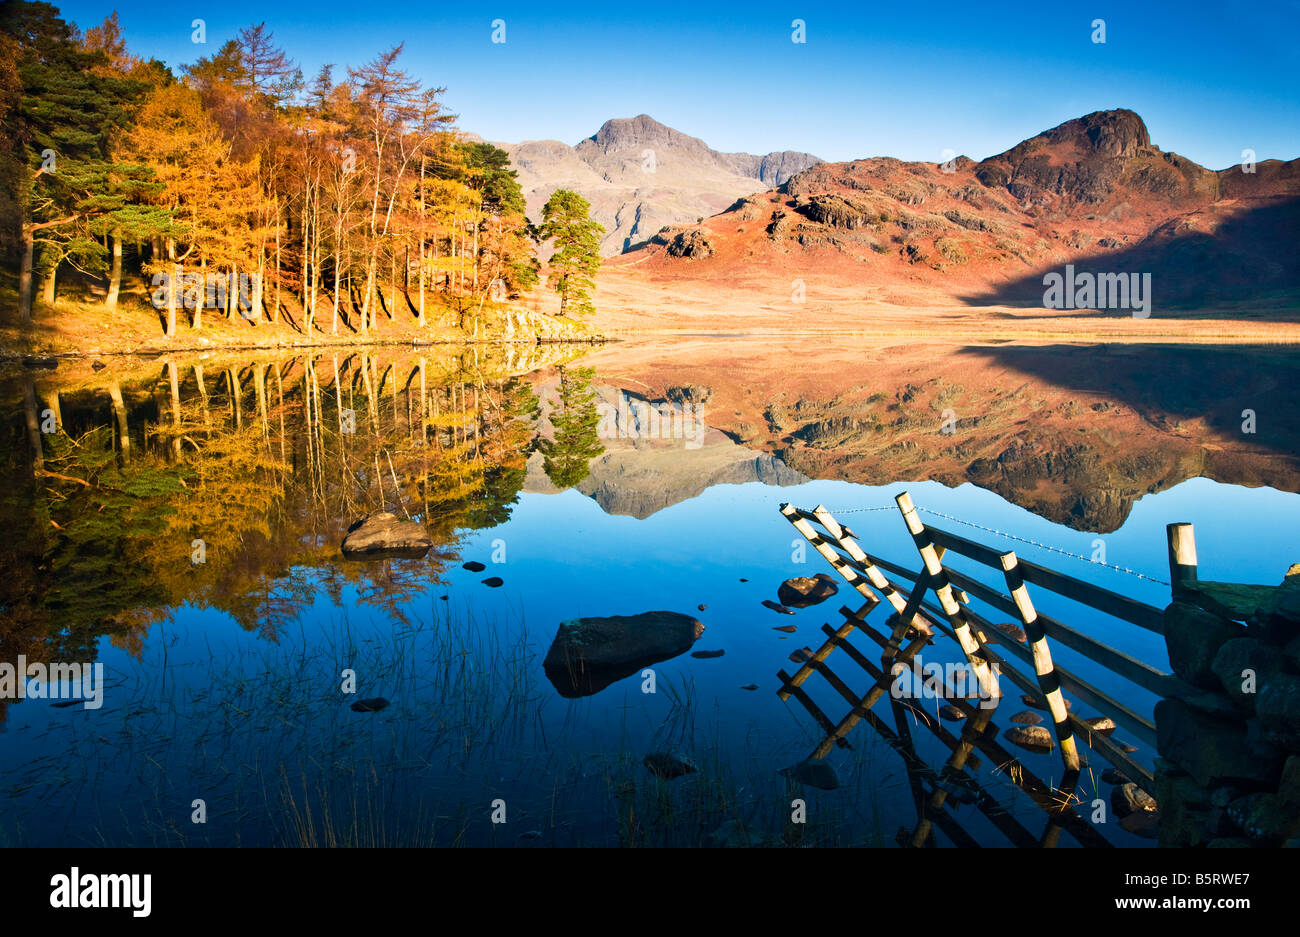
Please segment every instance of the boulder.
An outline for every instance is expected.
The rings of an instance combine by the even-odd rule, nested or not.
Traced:
[[[1003,738],[1010,743],[1029,751],[1037,753],[1048,753],[1055,747],[1055,741],[1050,731],[1042,726],[1013,726],[1003,732]]]
[[[1212,668],[1223,688],[1236,707],[1246,714],[1254,713],[1260,682],[1265,676],[1276,672],[1281,667],[1281,659],[1275,648],[1253,638],[1243,637],[1232,639],[1221,646],[1212,663]]]
[[[1241,719],[1217,717],[1203,712],[1178,699],[1161,699],[1155,706],[1158,751],[1162,756],[1188,772],[1201,787],[1208,788],[1224,782],[1243,781],[1269,783],[1276,777],[1275,766],[1267,759],[1262,759],[1246,740],[1245,725]]]
[[[823,759],[810,758],[793,766],[781,769],[780,774],[801,784],[823,790],[836,790],[839,786],[838,778],[832,766]]]
[[[1260,629],[1264,637],[1273,643],[1284,644],[1300,635],[1300,564],[1292,566],[1281,584],[1272,590],[1267,600],[1258,607],[1252,620]]]
[[[837,594],[838,587],[828,574],[821,573],[814,577],[797,577],[785,580],[778,589],[778,601],[784,606],[797,609],[817,605]]]
[[[692,773],[698,772],[698,765],[690,758],[674,751],[662,751],[648,754],[643,760],[644,765],[654,776],[667,780],[671,780]]]
[[[703,634],[704,624],[687,615],[670,611],[653,611],[630,616],[593,617],[579,618],[561,623],[543,663],[544,671],[562,697],[575,698],[591,695],[647,666],[683,654]]]
[[[1157,810],[1157,801],[1150,794],[1143,790],[1135,782],[1129,781],[1114,788],[1111,793],[1111,805],[1116,816],[1122,818],[1139,811],[1148,812],[1153,812]]]
[[[1278,672],[1262,677],[1260,684],[1255,709],[1264,738],[1286,747],[1291,751],[1300,751],[1300,677]]]
[[[403,520],[389,512],[377,512],[353,524],[341,544],[341,549],[345,557],[361,557],[379,555],[397,555],[410,558],[417,558],[426,555],[433,542],[423,525],[411,520]]]
[[[1215,615],[1234,621],[1244,622],[1253,616],[1258,608],[1268,599],[1274,590],[1272,586],[1206,581],[1199,581],[1179,589],[1179,600],[1192,604]]]
[[[1164,631],[1171,668],[1184,680],[1203,689],[1218,689],[1220,684],[1212,668],[1213,662],[1220,648],[1229,641],[1245,635],[1244,627],[1228,621],[1195,605],[1177,601],[1170,604],[1164,612]]]

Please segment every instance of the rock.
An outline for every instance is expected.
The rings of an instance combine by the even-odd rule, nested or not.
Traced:
[[[1211,666],[1220,648],[1230,640],[1244,635],[1244,628],[1191,604],[1175,601],[1167,607],[1164,614],[1164,632],[1171,666],[1175,673],[1184,680],[1203,689],[1218,689],[1220,684]]]
[[[355,701],[351,704],[350,709],[355,712],[376,712],[384,709],[389,706],[389,701],[381,697],[365,699]]]
[[[1246,742],[1244,723],[1239,719],[1229,719],[1208,715],[1177,699],[1161,699],[1155,707],[1158,752],[1165,758],[1187,771],[1202,788],[1210,788],[1224,782],[1244,781],[1270,782],[1276,777],[1274,766],[1257,755]]]
[[[1285,801],[1276,794],[1266,793],[1255,793],[1236,799],[1227,806],[1227,814],[1246,836],[1268,845],[1276,845],[1287,839],[1300,833],[1300,810]]]
[[[102,361],[96,360],[91,365],[93,371],[97,372],[107,367]]]
[[[441,601],[449,601],[449,595],[444,594],[439,597]]]
[[[952,705],[946,704],[939,708],[938,712],[941,718],[947,721],[961,721],[965,719],[966,715],[963,711]]]
[[[912,624],[907,633],[907,637],[914,637],[919,634],[931,638],[936,632],[936,625],[922,613],[918,612],[913,619]],[[896,611],[886,619],[886,627],[891,632],[898,626],[899,616]]]
[[[373,555],[399,555],[410,559],[425,556],[432,545],[432,540],[423,526],[417,522],[400,519],[390,512],[377,512],[352,525],[342,543],[341,549],[345,557],[357,557]]]
[[[792,779],[801,784],[823,790],[836,790],[839,786],[838,778],[831,765],[823,759],[810,758],[793,766],[779,770],[779,774]]]
[[[1176,698],[1207,714],[1223,717],[1236,717],[1241,711],[1225,692],[1214,690],[1202,690],[1185,683],[1170,689],[1168,697]]]
[[[482,580],[483,584],[493,588],[500,588],[503,584],[503,579],[499,577],[489,577]]]
[[[1032,696],[1026,694],[1021,697],[1023,703],[1027,706],[1040,711],[1047,711],[1047,707]],[[1064,704],[1067,711],[1072,710],[1072,705],[1070,700],[1063,697]]]
[[[1136,783],[1129,781],[1114,788],[1111,793],[1111,804],[1116,816],[1121,818],[1138,811],[1154,812],[1158,809],[1156,800],[1150,794],[1138,787]]]
[[[726,652],[722,649],[709,651],[707,650],[695,651],[691,653],[691,657],[699,659],[710,659],[722,657]]]
[[[1276,644],[1285,644],[1300,635],[1300,564],[1291,567],[1283,581],[1258,608],[1252,620],[1260,629],[1266,639]]]
[[[670,256],[694,260],[708,257],[713,254],[714,248],[703,231],[696,229],[678,233],[667,245],[667,252]]]
[[[698,765],[691,759],[678,753],[670,751],[650,753],[643,760],[644,766],[654,775],[662,779],[671,780],[698,771]]]
[[[755,691],[759,689],[758,685],[752,684],[740,686],[740,689],[750,691]]]
[[[1108,768],[1103,770],[1100,776],[1101,780],[1105,783],[1115,785],[1121,785],[1129,783],[1129,779],[1125,774],[1114,768]]]
[[[697,610],[702,611],[707,610],[708,606],[704,604],[700,604],[698,605],[697,606]]]
[[[1093,717],[1082,720],[1083,722],[1091,727],[1092,731],[1105,736],[1108,736],[1115,731],[1116,725],[1113,720],[1108,717]]]
[[[1023,644],[1027,644],[1027,635],[1021,627],[1008,623],[996,623],[991,626],[1005,636],[1019,643]]]
[[[784,606],[797,609],[817,605],[837,594],[838,588],[834,581],[825,573],[812,577],[797,577],[789,579],[782,583],[778,590],[778,601]]]
[[[746,583],[750,581],[746,578],[741,578],[740,577],[739,582],[744,583]]]
[[[1042,726],[1013,726],[1003,731],[1003,738],[1010,743],[1029,751],[1037,753],[1046,753],[1052,751],[1055,746],[1055,741],[1050,731]]]
[[[1244,622],[1253,616],[1258,608],[1269,598],[1274,590],[1272,586],[1204,581],[1199,581],[1180,590],[1178,600],[1192,604],[1215,615],[1234,621]]]
[[[1135,746],[1125,743],[1120,743],[1119,746],[1122,752],[1130,754],[1138,751],[1139,749]]]
[[[793,615],[794,611],[782,605],[776,603],[770,600],[763,600],[761,605],[782,614]]]
[[[1300,671],[1300,634],[1287,643],[1283,649],[1283,655],[1293,671]]]
[[[485,570],[486,566],[480,562],[471,560],[462,564],[462,568],[471,572],[479,572]]]
[[[1010,717],[1010,722],[1017,724],[1028,725],[1039,725],[1045,720],[1042,716],[1034,712],[1026,710],[1018,713]]]
[[[1278,672],[1262,677],[1257,697],[1255,709],[1263,736],[1293,751],[1300,751],[1300,677]]]
[[[797,632],[797,626],[791,625],[786,625],[782,626],[776,626],[771,630],[774,630],[789,634]]]
[[[630,616],[594,617],[581,618],[561,623],[543,664],[546,675],[562,696],[569,698],[588,696],[647,666],[683,654],[703,634],[704,624],[687,615],[670,611],[653,611]]]
[[[802,663],[813,658],[813,651],[807,647],[795,651],[790,654],[788,659],[792,662],[797,663]]]
[[[1238,709],[1247,714],[1254,712],[1260,682],[1265,676],[1276,672],[1281,667],[1281,659],[1275,649],[1254,638],[1242,637],[1225,642],[1220,648],[1212,663],[1212,669],[1228,696]],[[1251,692],[1246,692],[1242,687],[1248,687]]]

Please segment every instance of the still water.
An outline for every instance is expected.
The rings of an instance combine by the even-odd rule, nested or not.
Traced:
[[[780,341],[689,340],[588,347],[516,346],[448,351],[381,348],[313,354],[79,361],[5,374],[0,661],[103,663],[102,706],[38,698],[0,700],[0,841],[7,845],[709,845],[731,843],[894,846],[918,821],[909,764],[864,722],[828,758],[840,786],[820,791],[777,773],[807,757],[825,734],[797,701],[780,701],[776,673],[862,602],[842,580],[832,600],[785,615],[764,606],[785,578],[834,572],[779,514],[779,504],[829,507],[873,554],[915,569],[920,564],[892,498],[907,490],[928,522],[1163,608],[1168,601],[1165,524],[1194,523],[1203,578],[1274,584],[1300,555],[1300,423],[1287,402],[1298,360],[1283,349],[1233,347],[849,345],[807,351]],[[689,613],[706,627],[692,651],[654,664],[651,689],[641,669],[586,698],[563,698],[541,667],[561,621],[660,610]],[[338,546],[352,523],[381,508],[420,522],[436,544],[425,558],[344,560]],[[1160,668],[1167,667],[1162,637],[1043,593],[1039,609]],[[1015,771],[986,759],[969,772],[997,806],[1037,836],[1046,817],[1012,781]],[[1155,699],[1063,647],[1056,661],[1149,717]],[[951,798],[947,809],[975,841],[1007,844],[983,810]],[[699,770],[670,782],[651,775],[641,760],[655,750],[685,755]],[[939,766],[950,752],[904,711],[914,754]],[[1011,749],[1040,778],[1060,778],[1060,758]],[[836,721],[848,707],[815,676],[807,691]],[[1108,799],[1096,757],[1079,797]],[[924,651],[936,663],[959,660],[957,645],[942,639]],[[1111,823],[1104,836],[1123,847],[1152,844]],[[858,693],[871,683],[860,669],[834,664]],[[1002,729],[1023,706],[1013,694],[993,720]],[[958,559],[951,566],[1001,587],[989,570]],[[382,696],[388,707],[355,713],[351,702]],[[1155,752],[1139,742],[1133,757],[1149,767]],[[790,823],[794,803],[804,803],[806,823]]]

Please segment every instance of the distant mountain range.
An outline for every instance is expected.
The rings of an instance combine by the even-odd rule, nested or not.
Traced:
[[[808,153],[785,151],[759,155],[717,152],[702,141],[666,126],[643,114],[634,118],[609,120],[592,136],[572,146],[552,139],[500,145],[509,154],[526,196],[529,217],[537,223],[546,200],[558,188],[574,189],[592,203],[592,217],[606,228],[601,251],[609,256],[644,244],[664,226],[689,222],[720,213],[743,197],[784,184],[797,173],[822,162]]]

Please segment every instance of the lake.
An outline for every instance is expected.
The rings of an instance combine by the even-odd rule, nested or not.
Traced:
[[[864,722],[826,757],[839,786],[827,791],[780,774],[805,759],[826,734],[798,701],[778,698],[778,673],[862,600],[782,517],[779,505],[827,506],[872,554],[916,570],[920,561],[893,498],[908,491],[926,522],[1163,609],[1169,600],[1165,524],[1193,523],[1203,579],[1275,584],[1300,556],[1300,420],[1293,403],[1300,358],[1284,347],[845,341],[688,336],[596,346],[526,345],[179,354],[175,358],[72,360],[3,374],[1,661],[102,663],[99,707],[40,697],[0,700],[0,843],[7,845],[487,845],[499,847],[754,844],[895,846],[917,827],[915,765]],[[635,670],[588,695],[565,696],[542,664],[563,621],[658,611],[685,613],[705,626],[691,650]],[[946,809],[976,843],[1004,846],[1003,815],[1038,836],[1047,817],[1018,784],[1017,770],[986,757],[968,771],[986,800],[950,797]],[[353,523],[380,509],[420,523],[435,545],[420,558],[344,559],[339,546]],[[1169,668],[1162,637],[1039,590],[1039,609],[1162,670]],[[1149,718],[1155,698],[1067,648],[1053,646],[1056,661]],[[922,762],[940,766],[950,750],[910,712],[881,703],[876,712]],[[788,615],[769,607],[786,578],[831,574],[838,594]],[[697,769],[670,781],[642,764],[650,752],[674,752]],[[817,675],[804,686],[834,722],[849,708]],[[1093,757],[1078,796],[1110,802],[1103,760]],[[1060,757],[1013,750],[1025,767],[1047,781],[1060,776]],[[832,669],[859,694],[872,682],[839,653]],[[956,643],[940,638],[922,654],[940,665],[962,659]],[[1118,846],[1154,844],[1111,820],[1102,832]],[[1002,589],[1001,575],[958,558],[951,567]],[[1001,729],[1024,707],[1013,693],[992,718]],[[1132,757],[1149,768],[1154,750],[1138,741]],[[358,713],[351,704],[375,697],[388,706]],[[887,630],[883,605],[867,621]]]

